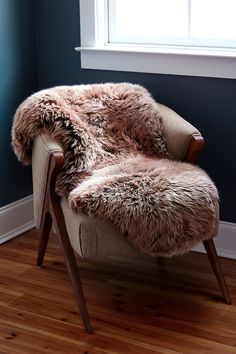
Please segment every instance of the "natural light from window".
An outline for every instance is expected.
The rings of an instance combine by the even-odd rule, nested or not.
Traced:
[[[157,44],[174,45],[208,46],[231,47],[236,47],[236,0],[109,0],[108,5],[108,13],[109,43],[124,43],[149,44],[153,45]]]
[[[114,70],[136,72],[210,77],[236,79],[236,0],[80,0],[80,29],[81,45],[75,49],[81,53],[81,67],[85,69]]]

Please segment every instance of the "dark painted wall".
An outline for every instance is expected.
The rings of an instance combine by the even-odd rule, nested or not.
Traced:
[[[33,6],[32,0],[0,0],[0,131],[1,135],[0,140],[0,159],[1,163],[0,174],[0,207],[28,195],[32,193],[31,182],[31,173],[30,168],[24,168],[17,161],[10,146],[10,133],[12,122],[12,117],[18,104],[33,91],[37,90],[36,56],[34,31]]]
[[[206,141],[206,147],[198,163],[211,175],[219,189],[221,200],[221,220],[236,222],[235,202],[236,198],[236,161],[235,157],[236,149],[236,80],[231,80],[161,75],[89,70],[80,70],[80,56],[72,49],[79,44],[79,0],[35,0],[36,30],[38,61],[39,87],[43,88],[63,84],[75,84],[114,81],[114,82],[125,81],[142,84],[151,91],[154,97],[161,102],[171,107],[197,127],[202,133]]]

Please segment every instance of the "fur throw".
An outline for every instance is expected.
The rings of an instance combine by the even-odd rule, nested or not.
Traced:
[[[65,154],[65,163],[62,173],[58,176],[56,188],[58,194],[69,199],[70,206],[75,210],[84,212],[92,217],[97,216],[118,226],[121,231],[136,248],[152,255],[163,255],[167,256],[188,252],[197,242],[212,238],[218,216],[216,214],[218,199],[217,189],[206,173],[198,167],[187,163],[172,160],[168,153],[162,130],[162,120],[158,105],[146,89],[140,86],[127,83],[113,84],[102,84],[71,86],[64,86],[43,90],[29,97],[20,105],[15,114],[12,131],[12,145],[19,160],[26,164],[31,162],[31,154],[34,138],[41,132],[47,133],[62,144]]]

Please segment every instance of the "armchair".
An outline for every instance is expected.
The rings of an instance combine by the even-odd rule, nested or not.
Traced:
[[[56,178],[62,169],[64,162],[64,153],[63,148],[58,141],[45,134],[39,134],[34,140],[32,156],[33,187],[34,195],[34,211],[36,227],[40,230],[40,237],[38,253],[37,265],[42,266],[50,232],[53,223],[55,231],[58,236],[64,256],[68,273],[76,301],[79,307],[86,331],[92,334],[92,329],[89,318],[79,274],[74,254],[74,251],[82,257],[90,258],[107,256],[112,255],[138,255],[140,251],[134,249],[123,235],[119,231],[116,227],[98,218],[92,218],[82,213],[75,213],[68,205],[66,198],[60,198],[55,192],[55,186]],[[199,131],[172,110],[164,105],[160,105],[163,121],[162,120],[164,134],[166,138],[166,142],[169,153],[177,160],[185,161],[193,163],[204,146],[204,140]],[[217,234],[218,226],[218,220],[217,220],[211,240],[203,241],[205,248],[226,303],[230,304],[231,300],[212,238]]]

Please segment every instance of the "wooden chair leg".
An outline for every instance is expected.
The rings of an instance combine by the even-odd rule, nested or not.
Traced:
[[[63,224],[59,226],[55,223],[56,232],[59,238],[63,253],[68,273],[74,294],[78,307],[79,307],[81,316],[83,320],[84,326],[88,334],[92,334],[93,332],[90,322],[85,299],[82,286],[78,269],[74,253],[66,230]]]
[[[216,251],[215,245],[213,239],[208,240],[203,242],[205,248],[212,267],[218,281],[221,290],[225,301],[227,304],[231,304],[231,300],[230,296],[225,280],[220,263],[219,258]]]
[[[63,214],[60,203],[60,197],[56,194],[55,189],[56,178],[62,170],[64,163],[64,157],[62,152],[56,151],[50,154],[50,156],[44,201],[44,218],[42,224],[42,230],[41,230],[37,264],[40,265],[42,264],[47,245],[52,223],[52,220],[54,224],[56,233],[59,239],[68,273],[74,294],[77,303],[80,310],[80,313],[86,330],[88,334],[94,333],[91,326],[84,295],[79,273],[74,253],[70,242],[65,223],[64,215]]]
[[[48,242],[49,236],[51,230],[52,222],[52,218],[50,214],[48,213],[46,213],[44,217],[43,224],[43,225],[40,232],[40,237],[38,251],[37,264],[38,266],[42,266]]]

